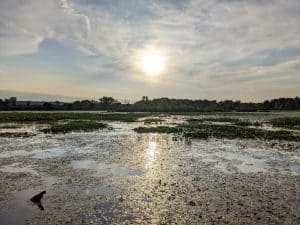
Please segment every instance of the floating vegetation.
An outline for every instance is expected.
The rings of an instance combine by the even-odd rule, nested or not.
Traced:
[[[50,127],[42,130],[45,133],[66,133],[74,131],[91,131],[100,129],[107,128],[107,124],[100,123],[95,121],[70,121],[70,122],[58,124],[51,124]]]
[[[160,126],[156,127],[142,127],[134,128],[134,132],[135,131],[139,133],[179,133],[184,131],[184,129],[179,127],[173,127],[163,126]]]
[[[254,126],[259,127],[257,126],[262,126],[262,123],[258,121],[253,122],[248,120],[242,120],[237,118],[225,117],[218,117],[214,118],[193,118],[187,119],[187,122],[191,124],[194,123],[202,123],[208,121],[210,122],[231,123],[238,126]]]
[[[252,122],[248,121],[240,121],[233,123],[238,126],[251,126],[252,124]]]
[[[192,116],[212,116],[212,115],[217,117],[238,116],[236,117],[245,116],[269,116],[273,114],[273,112],[230,112],[212,111],[206,111],[208,112],[202,111],[198,111],[200,112],[164,112],[165,115],[173,115]]]
[[[203,122],[207,121],[214,122],[228,122],[233,123],[240,122],[240,120],[236,118],[226,117],[209,117],[205,118],[199,118],[201,119],[195,118],[191,118],[187,120],[187,121],[191,123],[194,122]]]
[[[258,121],[253,122],[246,120],[242,121],[242,120],[239,121],[234,123],[235,125],[240,126],[254,126],[258,127],[262,126],[262,123]]]
[[[35,134],[26,132],[1,132],[0,135],[0,137],[8,137],[12,138],[19,137],[25,137],[23,138],[28,137],[35,136]]]
[[[18,124],[3,124],[5,125],[1,125],[0,128],[1,129],[15,129],[23,127],[22,126]]]
[[[195,125],[188,124],[184,124],[176,127],[168,127],[164,126],[152,127],[139,127],[133,130],[139,133],[182,133],[185,137],[200,138],[209,138],[209,137],[233,139],[237,138],[248,139],[258,139],[275,140],[279,140],[300,141],[300,136],[292,133],[293,132],[282,130],[276,131],[266,130],[255,128],[244,127],[240,126],[228,125],[204,124],[193,124]]]
[[[153,114],[147,113],[113,113],[109,114],[97,114],[100,115],[100,120],[115,121],[129,122],[133,122],[137,121],[140,118],[151,116]]]
[[[190,123],[199,122],[201,123],[205,121],[203,118],[199,119],[200,118],[190,118],[186,120],[186,121]]]
[[[185,135],[191,137],[208,137],[225,138],[232,139],[236,138],[255,139],[280,140],[300,141],[300,136],[295,135],[291,132],[283,130],[276,131],[266,130],[255,128],[244,127],[231,125],[212,125],[203,124],[196,126],[187,126],[186,129]]]
[[[300,117],[284,117],[280,118],[275,118],[270,120],[270,122],[273,126],[277,127],[281,127],[295,129],[300,129]]]
[[[103,114],[97,113],[74,113],[72,112],[68,113],[58,112],[60,113],[32,112],[6,112],[0,114],[0,122],[19,122],[23,123],[30,122],[38,122],[43,123],[56,122],[60,120],[101,120],[114,121],[133,122],[140,118],[149,116],[152,114],[146,113],[101,113]]]

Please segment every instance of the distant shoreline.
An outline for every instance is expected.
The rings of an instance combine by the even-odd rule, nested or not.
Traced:
[[[134,103],[122,103],[112,97],[104,96],[98,100],[89,100],[75,101],[71,103],[56,101],[47,102],[45,101],[18,101],[16,97],[11,97],[7,99],[0,99],[0,111],[100,111],[107,112],[105,111],[114,112],[259,112],[280,111],[300,111],[300,97],[290,98],[280,98],[268,100],[258,103],[227,100],[222,101],[210,100],[170,99],[172,98],[165,98],[149,99],[148,96],[143,96],[141,100]]]

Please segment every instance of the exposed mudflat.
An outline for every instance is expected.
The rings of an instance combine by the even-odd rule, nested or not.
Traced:
[[[258,140],[229,140],[215,139],[199,140],[178,138],[165,134],[136,134],[131,129],[141,124],[135,123],[114,123],[108,124],[116,129],[82,133],[56,134],[40,134],[24,138],[20,137],[0,137],[0,225],[28,224],[137,224],[300,224],[300,152],[299,143],[277,141],[269,142]],[[30,201],[30,197],[44,190],[48,191],[42,199],[43,211]]]

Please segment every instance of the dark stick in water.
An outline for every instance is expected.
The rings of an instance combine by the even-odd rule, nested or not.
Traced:
[[[42,210],[44,210],[43,204],[42,206],[41,200],[44,194],[46,194],[46,191],[43,191],[38,194],[32,197],[30,200],[40,208],[40,210],[44,211]]]

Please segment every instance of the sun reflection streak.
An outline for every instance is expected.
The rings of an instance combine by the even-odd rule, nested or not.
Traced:
[[[148,148],[146,150],[146,168],[152,168],[154,163],[156,159],[157,148],[157,144],[153,137],[150,137],[149,140],[148,144]]]

